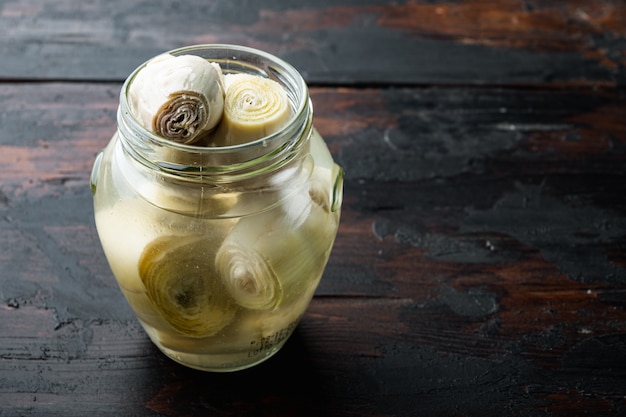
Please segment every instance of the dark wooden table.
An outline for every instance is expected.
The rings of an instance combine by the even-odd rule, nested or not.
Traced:
[[[626,3],[620,0],[524,1],[289,1],[20,0],[0,2],[0,416],[533,416],[626,416]],[[96,235],[88,180],[94,157],[115,132],[119,89],[126,76],[144,60],[170,49],[196,43],[232,43],[258,47],[294,63],[310,84],[316,125],[347,174],[342,222],[330,262],[314,299],[295,335],[278,355],[256,368],[231,374],[202,373],[179,366],[161,355],[141,330],[110,273]]]

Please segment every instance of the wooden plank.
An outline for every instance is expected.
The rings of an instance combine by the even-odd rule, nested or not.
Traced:
[[[509,0],[498,2],[480,0],[421,2],[410,1],[390,2],[381,0],[330,2],[251,2],[238,0],[226,2],[192,0],[181,5],[165,1],[135,0],[99,0],[78,4],[67,0],[26,1],[0,3],[0,79],[121,80],[146,59],[173,48],[200,43],[231,43],[256,47],[277,55],[294,64],[310,83],[319,84],[501,84],[552,84],[622,86],[626,83],[626,7],[621,0],[587,1],[529,1]]]
[[[5,83],[0,90],[0,403],[3,415],[45,414],[50,416],[117,415],[344,415],[381,416],[500,415],[504,409],[521,416],[575,415],[581,408],[598,415],[619,415],[624,409],[626,346],[625,332],[626,250],[626,100],[618,91],[586,89],[569,90],[430,88],[366,89],[312,88],[316,125],[347,172],[342,224],[327,271],[300,328],[282,353],[260,367],[231,375],[206,374],[181,368],[159,354],[138,326],[110,274],[95,234],[88,181],[92,160],[113,134],[119,84],[47,83]]]
[[[540,326],[530,323],[515,334],[503,335],[492,327],[478,325],[485,318],[452,313],[445,304],[434,301],[422,305],[414,300],[330,299],[317,298],[293,337],[282,351],[267,362],[252,369],[232,374],[208,374],[180,367],[159,354],[134,322],[107,321],[77,322],[54,331],[52,311],[27,307],[14,310],[0,309],[2,332],[0,348],[0,400],[5,415],[45,414],[50,416],[117,415],[151,416],[230,415],[257,416],[320,415],[407,416],[417,412],[425,416],[456,415],[496,415],[503,410],[515,410],[516,415],[573,415],[581,408],[606,415],[622,408],[626,357],[626,339],[618,334],[554,324]],[[498,315],[506,316],[506,311],[488,314],[494,321]]]
[[[543,273],[558,276],[561,273],[584,282],[624,282],[624,257],[617,248],[625,244],[623,233],[626,206],[624,99],[615,93],[582,90],[580,92],[497,90],[401,89],[382,92],[377,90],[312,89],[316,123],[337,159],[346,168],[346,195],[340,237],[332,255],[329,272],[339,277],[324,281],[320,287],[320,294],[388,294],[398,289],[387,282],[386,265],[407,261],[406,275],[395,280],[411,283],[414,271],[443,268],[442,264],[460,268],[462,264],[506,265],[536,254],[547,259]],[[25,259],[27,250],[10,245],[15,237],[28,237],[29,251],[52,250],[57,243],[74,245],[51,255],[48,263],[64,260],[81,268],[95,268],[83,259],[97,259],[101,268],[103,263],[91,222],[92,213],[87,177],[96,154],[114,133],[118,85],[46,84],[4,85],[0,160],[3,166],[0,191],[6,251],[3,259]],[[51,267],[46,263],[44,253],[38,263],[7,265],[8,272],[32,275],[34,280],[46,279]],[[106,280],[107,270],[80,270],[79,274],[94,274]],[[62,262],[56,266],[60,274],[68,267]],[[589,224],[580,224],[585,219],[593,219]],[[402,290],[413,291],[414,284]]]

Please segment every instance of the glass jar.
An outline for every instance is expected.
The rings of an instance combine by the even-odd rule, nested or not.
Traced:
[[[273,79],[284,87],[293,110],[293,117],[281,131],[258,140],[234,146],[208,147],[177,144],[154,135],[142,127],[130,112],[128,90],[141,66],[131,74],[122,87],[118,112],[118,129],[109,144],[96,158],[91,178],[97,231],[106,257],[124,295],[150,338],[167,356],[186,366],[207,371],[232,371],[249,367],[266,360],[280,349],[294,330],[312,298],[327,262],[338,228],[342,198],[343,171],[333,160],[328,148],[312,124],[312,107],[305,82],[293,67],[272,55],[251,48],[229,45],[199,45],[170,51],[172,55],[194,54],[220,65],[224,74],[248,73]]]

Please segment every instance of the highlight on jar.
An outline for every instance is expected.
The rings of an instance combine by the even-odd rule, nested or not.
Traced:
[[[313,111],[306,83],[296,69],[284,61],[263,51],[237,45],[196,45],[160,54],[137,68],[125,81],[120,96],[116,133],[95,160],[91,177],[96,227],[105,256],[121,290],[152,342],[168,357],[191,368],[222,373],[252,367],[280,351],[303,317],[324,272],[338,230],[343,192],[343,170],[334,161],[325,142],[313,125]]]

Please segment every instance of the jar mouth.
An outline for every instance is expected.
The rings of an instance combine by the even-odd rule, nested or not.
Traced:
[[[146,166],[180,175],[193,175],[198,172],[206,175],[211,173],[224,174],[231,172],[246,171],[253,167],[259,170],[259,165],[270,166],[277,159],[284,159],[299,148],[299,143],[310,134],[312,111],[307,85],[301,75],[293,66],[281,59],[263,51],[245,46],[226,44],[201,44],[179,48],[165,52],[175,56],[182,55],[196,55],[220,65],[223,74],[246,73],[272,79],[284,87],[291,105],[293,114],[283,129],[279,131],[253,141],[229,146],[203,146],[183,144],[168,140],[149,131],[132,115],[128,94],[130,86],[138,73],[150,60],[143,63],[133,71],[123,84],[120,95],[120,105],[118,111],[118,125],[125,149],[136,159]]]

